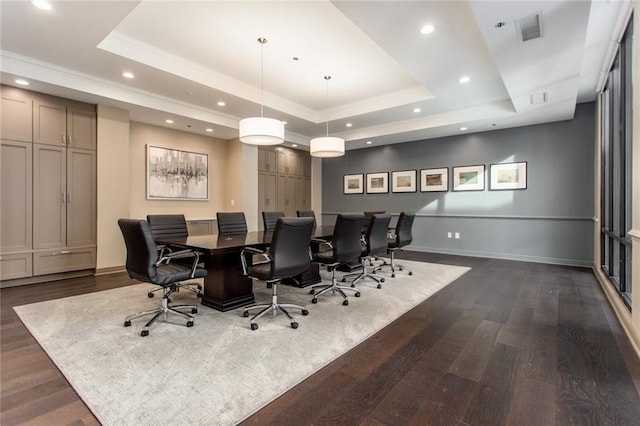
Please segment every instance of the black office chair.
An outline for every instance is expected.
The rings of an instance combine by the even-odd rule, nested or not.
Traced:
[[[188,238],[188,232],[187,223],[184,214],[156,214],[152,215],[147,215],[147,221],[150,227],[153,237],[155,241],[164,239],[181,238]],[[159,250],[159,257],[188,253],[195,250],[190,249],[177,249],[167,245],[156,244]],[[178,285],[176,291],[182,288],[186,289],[195,293],[198,297],[202,297],[202,286],[197,283],[182,282]],[[175,262],[189,265],[192,259],[186,258],[182,259],[176,259]],[[148,292],[148,297],[154,297],[154,292],[162,290],[161,287]]]
[[[390,214],[374,214],[370,216],[369,224],[365,236],[365,241],[362,245],[361,261],[362,265],[362,272],[344,275],[341,281],[345,282],[349,277],[356,276],[351,285],[354,286],[358,281],[370,278],[377,282],[377,289],[382,288],[382,283],[386,280],[382,277],[377,275],[372,271],[368,271],[367,262],[371,267],[371,259],[378,255],[386,253],[388,247],[387,234],[388,229],[391,218]]]
[[[309,217],[313,218],[314,222],[314,226],[316,222],[316,218],[315,213],[313,210],[305,211],[301,210],[297,210],[297,217]]]
[[[197,253],[182,254],[174,257],[170,256],[160,257],[148,223],[144,220],[120,219],[118,223],[124,239],[127,250],[126,267],[128,273],[131,278],[157,285],[163,288],[162,306],[153,310],[140,312],[125,318],[124,327],[130,327],[132,320],[144,316],[153,315],[150,321],[148,321],[140,333],[143,337],[148,335],[150,326],[159,318],[166,321],[170,313],[179,316],[187,320],[186,327],[194,326],[194,320],[193,316],[180,310],[188,310],[193,314],[197,313],[197,305],[168,305],[169,296],[176,291],[178,283],[186,279],[201,278],[207,276],[207,270],[198,267],[199,257]],[[192,257],[191,267],[172,262],[175,258]]]
[[[272,300],[270,304],[262,304],[246,307],[243,311],[243,316],[248,317],[251,310],[260,309],[258,313],[251,318],[251,329],[255,331],[258,327],[256,321],[268,313],[273,312],[283,312],[291,321],[291,327],[295,329],[299,325],[288,312],[287,308],[301,309],[302,314],[307,316],[308,312],[303,305],[278,302],[277,285],[282,279],[291,278],[308,270],[311,263],[309,248],[313,226],[313,221],[309,218],[278,218],[276,222],[268,253],[248,247],[242,251],[241,256],[244,274],[255,280],[266,281],[268,287],[272,287]],[[247,265],[247,255],[263,254],[267,261]]]
[[[263,211],[262,214],[264,229],[264,231],[269,232],[273,231],[278,218],[285,217],[284,212],[278,211]]]
[[[218,235],[247,233],[247,226],[245,216],[243,212],[216,212],[217,219]]]
[[[401,212],[396,225],[395,231],[392,235],[392,238],[388,239],[388,253],[390,253],[390,263],[385,262],[374,269],[374,273],[377,272],[386,267],[390,267],[391,271],[391,277],[395,277],[395,272],[397,268],[399,271],[406,270],[410,276],[414,273],[404,266],[395,263],[394,256],[395,251],[411,243],[412,239],[412,228],[415,217],[415,213],[411,213]]]
[[[335,275],[335,270],[338,265],[347,263],[355,259],[358,259],[361,253],[361,228],[364,215],[360,213],[354,213],[350,214],[339,214],[336,219],[332,239],[330,243],[325,243],[332,249],[315,253],[312,259],[316,262],[327,265],[328,270],[332,273],[331,284],[318,284],[311,287],[310,294],[314,295],[311,303],[317,303],[317,297],[330,291],[334,294],[337,292],[343,297],[343,305],[348,306],[349,302],[344,290],[349,290],[354,291],[356,297],[360,297],[360,291],[355,287],[344,286],[338,284]]]

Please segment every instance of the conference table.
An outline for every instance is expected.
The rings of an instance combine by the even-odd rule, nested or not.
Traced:
[[[180,248],[193,249],[203,254],[201,258],[208,273],[204,280],[204,289],[201,304],[220,311],[226,311],[255,303],[252,280],[243,274],[240,254],[243,248],[248,247],[263,249],[270,244],[273,233],[264,231],[255,231],[241,234],[190,236],[186,238],[158,239],[157,243],[164,244]],[[288,283],[303,287],[320,282],[319,268],[317,264],[312,264],[309,270]],[[333,225],[314,228],[313,238],[325,239],[332,236],[333,230]]]

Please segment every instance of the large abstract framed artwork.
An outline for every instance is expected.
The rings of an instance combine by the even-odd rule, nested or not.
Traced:
[[[506,190],[527,189],[527,162],[518,162],[516,163],[512,163],[490,164],[490,190]]]
[[[420,185],[421,187],[420,192],[444,192],[448,191],[448,168],[444,168],[428,169],[422,169],[421,172]]]
[[[363,178],[363,174],[352,174],[350,175],[344,175],[344,194],[362,194],[364,191]]]
[[[367,173],[366,178],[367,178],[366,191],[368,194],[377,193],[388,193],[388,172],[381,172],[379,173]]]
[[[208,200],[208,155],[205,154],[147,145],[147,199],[154,200]]]
[[[392,192],[398,193],[399,192],[416,192],[416,170],[407,170],[403,171],[396,171],[392,172]]]
[[[485,187],[485,165],[475,165],[473,166],[453,167],[453,191],[483,191]]]

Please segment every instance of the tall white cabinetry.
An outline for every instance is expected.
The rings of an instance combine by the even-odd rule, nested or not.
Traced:
[[[2,203],[0,246],[0,276],[3,282],[18,278],[41,277],[52,274],[91,269],[95,268],[96,242],[96,115],[94,106],[3,86],[1,130],[2,152],[2,191],[0,195]]]

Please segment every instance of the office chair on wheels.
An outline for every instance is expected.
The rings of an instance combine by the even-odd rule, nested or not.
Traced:
[[[250,324],[252,331],[258,328],[257,320],[269,313],[277,314],[279,312],[287,316],[291,322],[291,327],[296,329],[298,324],[289,313],[287,309],[291,308],[300,309],[303,316],[307,315],[309,311],[302,305],[278,302],[277,285],[282,279],[291,278],[304,272],[308,269],[311,263],[309,248],[313,227],[313,220],[309,218],[279,218],[276,223],[268,252],[248,247],[241,252],[241,258],[244,274],[255,280],[265,281],[272,290],[272,301],[268,304],[260,304],[247,307],[243,310],[243,316],[248,317],[250,311],[260,309],[258,313],[251,318]],[[246,257],[261,253],[267,260],[249,265]]]
[[[217,212],[216,215],[218,231],[218,235],[239,234],[247,233],[247,227],[246,220],[245,216],[243,212]]]
[[[388,247],[387,234],[389,223],[392,217],[388,214],[375,214],[370,216],[367,229],[364,237],[365,241],[362,245],[361,261],[362,265],[362,272],[349,274],[343,276],[341,281],[345,282],[349,277],[356,276],[351,283],[353,287],[358,281],[370,278],[377,282],[377,289],[382,288],[382,283],[386,280],[382,277],[377,275],[372,271],[368,271],[367,264],[371,265],[371,260],[381,254],[385,253]]]
[[[317,303],[317,297],[330,292],[333,294],[338,293],[343,297],[343,305],[347,306],[349,302],[344,290],[355,291],[355,297],[360,297],[360,292],[355,286],[351,287],[338,284],[335,275],[335,270],[338,265],[347,263],[359,257],[361,253],[361,229],[364,218],[363,214],[354,213],[350,214],[339,214],[336,219],[335,225],[331,242],[325,242],[331,249],[314,253],[313,258],[314,262],[316,262],[327,265],[327,269],[332,273],[331,284],[321,284],[313,285],[309,293],[313,295],[312,303]]]
[[[390,263],[385,262],[374,269],[374,273],[379,271],[384,268],[389,267],[391,271],[391,278],[395,277],[396,268],[400,271],[406,270],[410,276],[414,273],[404,266],[399,264],[396,264],[394,255],[396,250],[399,250],[403,247],[411,243],[412,239],[412,228],[415,217],[415,213],[411,213],[401,212],[396,225],[395,231],[392,235],[392,238],[388,239],[388,248],[387,250],[390,255]]]
[[[146,217],[149,224],[154,240],[170,239],[175,238],[188,238],[188,230],[186,220],[184,214],[153,214]],[[168,245],[157,245],[160,257],[181,254],[196,251],[192,249],[176,249]],[[178,285],[176,290],[185,289],[195,293],[197,297],[201,298],[203,296],[202,291],[202,285],[197,283],[183,282]],[[182,259],[176,259],[175,262],[190,265],[191,261],[189,257]],[[163,289],[161,288],[151,290],[147,293],[148,297],[153,298],[155,292]]]
[[[265,232],[272,232],[274,229],[278,218],[285,217],[285,213],[281,211],[262,211],[263,224]]]
[[[142,316],[154,315],[143,328],[140,335],[144,337],[148,335],[151,326],[157,319],[167,320],[170,314],[186,319],[186,327],[194,326],[194,317],[182,310],[188,310],[192,314],[197,313],[197,305],[169,305],[169,296],[177,291],[177,287],[182,280],[200,278],[207,276],[207,270],[198,267],[199,257],[197,252],[180,254],[174,257],[170,256],[160,257],[148,223],[144,220],[120,219],[118,223],[124,239],[127,250],[126,267],[128,273],[131,278],[161,286],[163,292],[162,303],[160,307],[152,310],[140,312],[126,317],[124,323],[125,328],[131,326],[131,321]],[[171,262],[176,258],[192,257],[191,267],[182,264]]]

